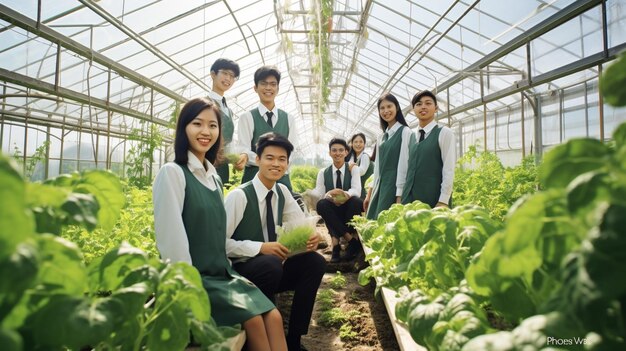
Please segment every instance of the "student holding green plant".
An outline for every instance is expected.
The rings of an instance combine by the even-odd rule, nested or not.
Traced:
[[[287,350],[281,315],[270,300],[254,285],[235,271],[227,259],[225,247],[226,215],[222,198],[222,185],[213,165],[222,146],[221,115],[217,106],[211,99],[197,98],[188,102],[183,106],[178,119],[174,144],[175,162],[165,164],[156,176],[153,187],[153,195],[156,243],[162,259],[174,262],[185,262],[195,267],[200,273],[203,285],[209,295],[212,315],[218,325],[230,326],[241,323],[246,333],[248,348],[252,350]]]
[[[318,288],[325,271],[326,260],[315,251],[319,240],[317,233],[311,232],[305,243],[306,252],[290,256],[290,249],[277,241],[277,225],[293,221],[301,221],[305,219],[305,215],[285,185],[277,182],[285,173],[293,146],[285,136],[274,133],[267,133],[260,136],[256,145],[256,163],[259,169],[254,178],[229,193],[225,201],[227,217],[227,235],[226,250],[236,270],[254,283],[273,301],[276,293],[284,291],[294,291],[288,328],[287,343],[290,351],[301,350],[301,336],[307,333]]]
[[[219,107],[222,114],[222,129],[221,133],[224,144],[224,152],[228,154],[233,153],[230,147],[234,132],[233,111],[228,105],[224,95],[226,91],[230,89],[239,78],[240,70],[239,65],[234,61],[224,58],[219,58],[213,64],[210,69],[210,74],[212,81],[212,89],[209,93],[209,98],[213,99]],[[230,183],[229,159],[224,159],[216,168],[217,172],[221,179],[223,184]]]
[[[402,196],[402,203],[406,204],[418,200],[433,207],[451,207],[451,201],[455,167],[456,162],[455,139],[453,131],[446,126],[439,126],[435,120],[435,114],[437,110],[437,100],[435,95],[427,90],[416,93],[412,99],[412,105],[419,122],[417,142],[411,144],[409,156],[409,166],[407,174],[407,179]]]
[[[362,213],[363,203],[360,197],[361,193],[361,181],[359,167],[352,167],[351,171],[345,160],[348,152],[348,146],[345,140],[338,138],[333,138],[329,143],[329,154],[333,161],[332,165],[319,171],[317,178],[316,187],[312,192],[319,200],[316,207],[316,211],[324,220],[332,239],[332,250],[331,263],[340,262],[341,247],[339,243],[340,238],[344,237],[348,243],[344,259],[349,261],[355,258],[361,249],[356,236],[356,230],[348,224],[353,217]]]
[[[389,92],[378,99],[377,105],[379,113],[380,126],[384,133],[377,140],[375,152],[377,159],[374,169],[373,187],[368,189],[368,193],[364,201],[364,207],[368,219],[377,219],[379,213],[390,208],[393,203],[400,203],[406,179],[408,163],[409,146],[414,143],[415,138],[406,122],[399,103],[396,97]]]

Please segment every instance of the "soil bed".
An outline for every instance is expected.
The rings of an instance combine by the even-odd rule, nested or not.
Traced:
[[[362,255],[354,261],[335,264],[328,264],[326,273],[320,286],[308,335],[303,336],[302,343],[309,351],[378,350],[394,351],[399,349],[386,309],[380,297],[374,295],[375,287],[373,282],[366,286],[358,285],[358,270],[365,266]],[[323,314],[324,304],[320,302],[320,293],[330,289],[334,290],[325,294],[332,296],[333,308],[337,308],[337,314],[345,318],[345,323],[337,322],[325,327]],[[292,293],[282,293],[277,298],[277,306],[281,312],[285,321],[289,319],[289,309]],[[318,231],[329,245],[322,249],[318,250],[329,262],[331,253],[330,240],[324,225],[318,227]],[[338,284],[342,276],[345,280],[345,284]],[[338,270],[341,276],[337,278]]]

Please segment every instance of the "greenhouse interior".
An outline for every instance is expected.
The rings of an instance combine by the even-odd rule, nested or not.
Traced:
[[[237,0],[116,0],[0,0],[0,276],[0,349],[5,350],[522,350],[626,350],[626,91],[626,0]],[[280,259],[283,267],[311,254],[323,258],[311,308],[299,304],[300,287],[268,292],[242,271],[261,255]],[[269,309],[233,324],[227,309],[229,301],[207,286],[207,274],[196,255],[224,257],[226,277],[246,280],[278,313],[284,328],[270,328]],[[218,192],[220,217],[197,219],[210,226],[197,240],[227,239],[208,253],[197,251],[187,221],[193,183]],[[251,257],[232,248],[257,197],[261,239]],[[261,129],[287,140],[287,165],[264,159],[266,137]],[[193,101],[203,101],[212,135],[193,140],[190,127],[205,123],[203,111],[184,118]],[[287,224],[320,215],[300,242],[282,245],[280,238],[305,227]],[[259,184],[289,192],[276,201],[247,192]],[[283,225],[283,214],[271,213],[273,201],[282,209],[294,204],[276,241],[274,225]],[[269,330],[258,338],[249,322],[253,319]],[[282,252],[265,253],[266,244],[280,245]],[[297,275],[316,270],[306,262]],[[353,142],[359,134],[363,142],[359,152]],[[222,58],[228,65],[213,69]]]

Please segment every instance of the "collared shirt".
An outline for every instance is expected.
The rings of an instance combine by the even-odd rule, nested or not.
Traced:
[[[456,160],[455,137],[454,132],[449,128],[445,126],[441,126],[442,128],[439,135],[438,142],[441,152],[441,157],[443,162],[442,179],[439,202],[448,204],[452,192]],[[425,136],[424,140],[428,137],[438,123],[434,120],[423,128],[418,127],[416,131],[416,140],[419,140],[419,130],[422,129],[425,131]]]
[[[168,259],[173,262],[185,262],[192,264],[188,240],[182,217],[186,183],[183,171],[178,164],[171,162],[165,164],[159,171],[153,184],[154,223],[157,248],[163,259]],[[196,179],[211,191],[217,189],[217,174],[215,168],[205,159],[202,164],[194,154],[188,151],[188,162],[187,166]]]
[[[353,167],[351,173],[351,186],[348,192],[350,196],[355,196],[360,197],[361,193],[361,187],[360,172],[358,167]],[[316,197],[320,199],[324,197],[327,192],[325,185],[324,173],[326,169],[325,167],[318,172],[316,183],[316,186],[312,193]],[[345,175],[343,173],[345,169],[345,164],[339,169],[334,165],[331,165],[332,173],[332,177],[333,184],[336,184],[336,180],[337,176],[336,171],[341,170],[341,179],[343,183]]]
[[[401,137],[402,137],[397,171],[396,186],[396,196],[401,196],[406,180],[406,176],[408,169],[409,143],[412,131],[408,127],[403,129]],[[390,139],[402,125],[397,121],[391,128],[387,128],[386,132],[388,133],[388,139]],[[379,168],[380,162],[375,162],[373,184],[379,181],[380,175],[380,170]],[[382,142],[384,133],[377,138],[376,151],[377,157],[380,157],[380,153],[379,146]]]
[[[229,111],[228,106],[224,105],[223,100],[223,96],[214,91],[209,91],[209,97],[214,100],[218,102],[222,111]]]
[[[228,257],[253,257],[259,254],[261,247],[263,243],[249,240],[235,240],[231,238],[235,230],[243,218],[247,202],[247,197],[242,189],[238,188],[229,192],[225,200],[225,207],[227,215],[226,252]],[[286,186],[279,183],[275,183],[271,190],[277,195],[277,188],[280,188],[285,199],[282,219],[284,223],[294,220],[304,219],[305,215],[300,207],[294,199]],[[258,200],[259,212],[265,243],[268,240],[266,218],[266,196],[269,191],[256,175],[252,181]],[[272,196],[272,209],[278,209],[278,196]],[[274,222],[278,224],[278,211],[273,211],[274,218]]]
[[[257,166],[256,161],[256,153],[251,150],[250,147],[251,141],[253,137],[254,127],[253,117],[249,110],[241,115],[239,119],[237,129],[239,153],[246,153],[248,156],[248,161],[247,165]],[[297,141],[297,133],[295,117],[289,114],[288,115],[289,135],[288,139],[295,147],[299,144]],[[263,104],[259,104],[258,109],[260,114],[265,121],[267,121],[267,112],[270,111]],[[272,120],[275,125],[278,117],[278,108],[276,104],[272,110],[273,114]]]
[[[364,175],[369,167],[370,163],[370,156],[366,154],[368,153],[362,152],[358,159],[359,159],[361,163],[358,167],[360,171],[360,175]],[[360,185],[364,186],[364,183]],[[357,159],[357,163],[358,165],[358,161]]]

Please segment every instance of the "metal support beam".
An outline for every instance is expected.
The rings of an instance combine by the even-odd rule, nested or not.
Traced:
[[[164,95],[181,102],[185,102],[187,99],[175,92],[144,76],[137,73],[136,71],[122,65],[66,36],[41,24],[37,29],[37,22],[0,3],[0,19],[1,19],[49,41],[60,45],[65,49],[73,52],[85,58],[89,58],[95,62],[113,70],[121,76],[130,80],[140,85],[150,87]]]
[[[0,68],[0,80],[26,87],[50,94],[75,101],[82,104],[94,106],[105,110],[114,112],[151,122],[168,127],[168,122],[160,120],[151,120],[150,115],[115,104],[96,98],[61,87],[55,87],[55,85],[35,79],[34,78]]]
[[[578,0],[544,20],[500,47],[468,67],[463,71],[475,71],[480,69],[499,59],[536,38],[544,34],[594,7],[603,2],[603,0]],[[440,84],[434,92],[441,91],[461,81],[465,76],[464,72],[459,72],[451,78]]]

